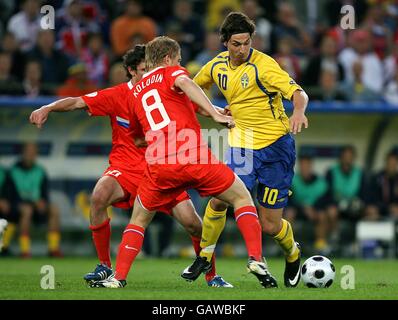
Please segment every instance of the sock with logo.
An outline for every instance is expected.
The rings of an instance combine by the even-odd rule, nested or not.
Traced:
[[[279,233],[275,236],[274,235],[274,239],[277,243],[282,249],[285,255],[286,260],[289,262],[293,262],[298,259],[299,255],[299,249],[298,249],[294,239],[293,232],[291,225],[287,220],[283,219],[282,220],[282,227]]]
[[[201,240],[200,245],[202,249],[200,253],[200,257],[206,257],[207,261],[211,261],[215,248],[216,244],[225,225],[226,219],[226,209],[222,211],[218,211],[214,210],[211,206],[211,201],[209,201],[206,208],[202,226],[202,236]]]
[[[257,261],[262,261],[262,234],[261,227],[259,222],[256,208],[253,206],[247,206],[236,209],[234,215],[239,229],[244,239],[248,254],[249,257],[253,257]]]
[[[144,238],[144,234],[145,230],[144,228],[133,224],[129,224],[124,231],[117,255],[115,273],[115,278],[118,280],[126,280],[130,268],[136,257],[141,250]]]

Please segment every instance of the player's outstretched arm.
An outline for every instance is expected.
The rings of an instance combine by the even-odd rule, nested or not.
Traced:
[[[294,134],[300,133],[303,125],[304,125],[305,128],[308,128],[308,120],[306,116],[305,115],[305,111],[308,104],[309,99],[307,94],[302,90],[296,90],[293,94],[292,98],[294,110],[292,115],[289,120],[290,124],[290,131]]]
[[[64,98],[43,106],[38,109],[34,110],[31,114],[29,119],[31,123],[35,125],[40,129],[46,121],[50,112],[66,112],[78,109],[86,108],[87,106],[83,99],[80,97],[67,97],[69,98]]]
[[[212,104],[201,88],[188,77],[183,75],[176,78],[174,85],[182,90],[189,98],[193,102],[198,105],[199,109],[208,114],[215,121],[221,124],[227,125],[230,128],[234,127],[234,122],[232,117],[220,113]]]

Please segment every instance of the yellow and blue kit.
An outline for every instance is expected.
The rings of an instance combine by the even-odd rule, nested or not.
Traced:
[[[227,152],[227,163],[243,181],[249,190],[252,190],[257,179],[259,183],[257,198],[263,206],[271,208],[283,208],[287,203],[289,190],[294,173],[295,153],[295,146],[294,139],[290,136],[289,119],[282,104],[282,98],[291,99],[294,92],[302,89],[278,64],[272,57],[251,48],[247,60],[236,68],[230,64],[228,51],[222,52],[204,66],[195,77],[194,80],[200,87],[208,89],[215,82],[226,99],[235,122],[236,126],[230,130],[228,139],[230,147]]]

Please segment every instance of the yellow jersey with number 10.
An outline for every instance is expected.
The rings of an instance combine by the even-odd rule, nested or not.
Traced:
[[[271,144],[289,132],[289,119],[285,112],[282,101],[282,96],[290,100],[294,92],[302,89],[287,73],[283,71],[275,60],[267,55],[251,48],[246,62],[237,67],[232,67],[229,61],[228,51],[223,52],[206,64],[193,79],[200,87],[208,89],[215,82],[226,99],[236,124],[235,128],[231,129],[229,133],[229,146],[253,149],[261,149]]]

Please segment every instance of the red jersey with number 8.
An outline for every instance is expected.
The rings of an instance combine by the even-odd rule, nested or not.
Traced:
[[[188,76],[187,70],[180,66],[172,66],[170,67],[159,67],[147,73],[143,76],[142,80],[135,84],[130,94],[132,98],[132,109],[131,122],[138,121],[146,134],[146,139],[148,143],[148,148],[146,154],[146,161],[150,164],[157,164],[193,163],[198,162],[200,154],[199,150],[207,147],[207,143],[201,138],[200,125],[196,117],[194,106],[186,94],[173,85],[178,76]]]

